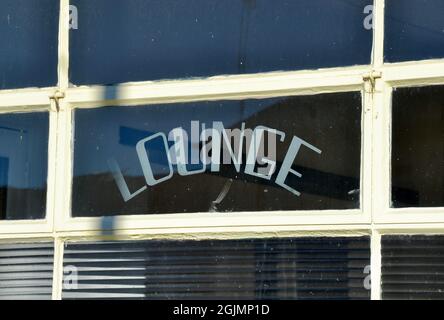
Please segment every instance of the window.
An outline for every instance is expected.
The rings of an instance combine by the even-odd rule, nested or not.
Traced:
[[[54,253],[53,243],[15,243],[11,244],[0,244],[0,300],[50,300],[52,296],[52,292]]]
[[[430,236],[418,235],[410,236],[402,235],[400,236],[385,236],[382,240],[382,282],[383,298],[387,299],[428,300],[438,299],[441,300],[444,298],[443,293],[442,274],[444,269],[442,260],[444,239],[442,236]]]
[[[337,0],[312,0],[296,1],[280,0],[271,2],[266,0],[193,0],[184,2],[180,0],[159,1],[133,0],[75,0],[71,2],[79,11],[79,28],[70,30],[70,79],[75,85],[96,84],[111,84],[135,81],[170,79],[289,70],[311,69],[370,64],[372,32],[362,27],[362,9],[371,2],[367,0],[341,1]]]
[[[444,13],[444,3],[439,0],[418,0],[408,1],[386,0],[385,21],[385,61],[390,62],[413,61],[444,57],[444,23],[442,16]]]
[[[369,292],[363,284],[367,275],[361,271],[370,263],[369,238],[310,238],[254,239],[215,241],[134,241],[83,243],[69,243],[65,251],[64,267],[79,270],[79,281],[74,288],[66,288],[63,292],[63,299],[147,299],[151,300],[190,299],[250,300],[291,299],[309,300],[318,299],[369,299]]]
[[[224,101],[129,107],[108,107],[75,111],[74,179],[73,184],[73,216],[89,216],[199,212],[219,212],[346,209],[360,208],[360,177],[362,101],[360,93],[340,93],[315,96],[288,97],[258,100]],[[205,136],[205,130],[218,129],[217,135],[212,132]],[[180,151],[187,159],[180,159]],[[102,190],[101,196],[95,190]]]
[[[48,153],[48,113],[44,112],[39,113],[11,114],[0,114],[0,220],[41,219],[45,218],[46,202],[46,192]]]
[[[3,0],[0,5],[0,34],[5,41],[0,49],[0,298],[74,299],[131,298],[142,299],[225,297],[228,290],[239,299],[354,299],[441,298],[440,243],[444,234],[444,99],[443,4],[436,0],[306,0],[300,1],[278,0],[93,0]]]
[[[33,87],[50,87],[57,85],[57,61],[59,4],[57,0],[43,0],[39,1],[29,0],[3,0],[0,5],[0,36],[2,43],[0,50],[0,90]]]

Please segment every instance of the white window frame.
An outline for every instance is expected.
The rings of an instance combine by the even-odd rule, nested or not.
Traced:
[[[422,223],[444,223],[444,207],[431,207],[391,208],[390,202],[391,198],[391,142],[392,114],[391,110],[392,102],[392,93],[394,88],[427,86],[434,85],[444,85],[444,59],[413,62],[391,64],[387,64],[381,68],[382,80],[377,82],[375,98],[378,102],[375,105],[374,139],[381,142],[374,145],[374,163],[379,163],[379,168],[375,171],[374,178],[374,189],[379,186],[378,191],[373,195],[375,208],[373,218],[375,222],[384,224],[391,223],[417,224]]]
[[[61,299],[63,272],[63,250],[65,241],[78,241],[116,239],[122,240],[153,239],[231,239],[257,237],[348,236],[371,236],[371,260],[372,300],[381,299],[381,237],[390,234],[444,234],[444,208],[410,208],[396,209],[390,208],[391,129],[391,91],[396,87],[444,84],[444,59],[388,64],[383,62],[384,39],[384,8],[386,0],[374,0],[374,35],[372,61],[370,65],[307,71],[296,71],[246,75],[218,76],[200,80],[156,81],[120,84],[112,88],[118,95],[118,99],[107,101],[102,100],[106,89],[102,86],[86,86],[70,88],[68,76],[69,60],[69,0],[60,0],[60,7],[58,85],[52,88],[8,90],[0,91],[0,113],[34,111],[47,111],[50,116],[50,127],[48,149],[48,182],[46,219],[40,220],[0,221],[0,242],[54,241],[55,249],[53,299]],[[113,217],[114,227],[112,235],[101,230],[103,218],[71,218],[72,165],[73,153],[73,133],[72,110],[76,108],[85,108],[121,105],[137,105],[249,98],[254,99],[282,96],[308,95],[359,90],[363,96],[361,175],[361,208],[354,210],[343,210],[219,213],[204,213]]]
[[[71,218],[72,159],[73,152],[72,139],[73,130],[72,109],[84,107],[105,107],[111,105],[143,105],[167,101],[182,102],[227,99],[266,98],[270,97],[333,92],[363,91],[364,82],[362,75],[368,70],[361,67],[353,67],[346,70],[339,70],[319,72],[291,72],[244,76],[227,76],[204,80],[171,81],[119,85],[112,90],[119,93],[119,100],[103,101],[104,86],[66,90],[66,98],[61,105],[60,120],[59,127],[65,129],[64,140],[60,139],[59,148],[65,150],[64,154],[59,153],[58,163],[65,163],[64,170],[58,172],[59,183],[67,191],[58,212],[64,212],[56,220],[56,231],[73,231],[97,229],[103,218]],[[349,210],[322,210],[224,213],[201,213],[157,215],[125,216],[114,217],[113,229],[149,229],[202,228],[202,229],[238,226],[251,227],[297,225],[351,224],[370,223],[371,181],[370,171],[371,151],[371,137],[367,128],[372,122],[370,109],[363,108],[363,118],[362,123],[363,131],[361,159],[361,193],[361,208]],[[369,93],[363,92],[363,103],[365,103]]]
[[[39,90],[11,90],[0,92],[0,114],[11,113],[36,112],[44,112],[48,113],[49,124],[47,157],[48,155],[48,163],[46,205],[45,218],[38,220],[22,220],[0,221],[0,235],[20,233],[40,233],[53,231],[54,204],[53,200],[56,198],[55,189],[55,173],[56,149],[58,114],[52,107],[52,103],[49,97],[56,91],[56,88],[46,88]]]

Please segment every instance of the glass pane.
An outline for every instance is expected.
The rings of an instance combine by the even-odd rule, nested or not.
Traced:
[[[257,100],[207,102],[131,107],[108,107],[75,111],[75,146],[72,214],[76,217],[89,216],[172,213],[331,209],[359,208],[360,190],[361,121],[361,93],[341,93],[314,96],[291,97]]]
[[[435,236],[415,235],[413,236],[403,235],[401,236],[382,236],[382,280],[381,282],[383,299],[400,300],[444,300],[444,285],[443,281],[444,275],[444,236]]]
[[[396,89],[393,95],[392,183],[392,206],[397,207],[433,207],[444,206],[444,86],[435,86],[431,87],[409,88]]]
[[[68,243],[64,251],[64,270],[77,270],[79,280],[76,287],[63,286],[62,299],[135,299],[158,300],[192,299],[233,300],[269,300],[284,299],[307,300],[333,300],[370,299],[370,288],[366,286],[370,261],[370,242],[368,237],[352,238],[308,238],[252,239],[213,241],[133,241],[78,243]]]
[[[45,216],[46,202],[46,190],[47,172],[49,119],[48,113],[40,113],[14,114],[4,114],[0,115],[0,220],[37,219],[43,219]]]
[[[407,1],[393,0],[386,0],[385,5],[386,9],[385,14],[385,62],[397,62],[413,60],[420,60],[436,58],[444,58],[444,1],[440,0],[411,0]]]
[[[1,0],[0,5],[0,38],[2,42],[0,49],[0,89],[8,89],[32,87],[44,87],[55,86],[57,82],[58,42],[59,0]]]
[[[78,28],[71,29],[70,70],[70,81],[76,85],[91,84],[111,84],[132,81],[194,77],[205,77],[214,75],[252,73],[273,71],[307,69],[370,64],[372,44],[372,31],[370,25],[366,28],[363,22],[366,17],[364,10],[372,0],[300,0],[296,1],[282,0],[165,0],[74,0],[70,2],[78,9]]]

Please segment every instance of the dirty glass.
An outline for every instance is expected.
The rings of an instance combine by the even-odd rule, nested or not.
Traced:
[[[216,75],[237,74],[322,68],[369,64],[372,49],[371,10],[371,0],[194,0],[93,0],[72,0],[71,4],[78,9],[78,23],[70,32],[70,79],[75,85],[92,84],[112,84],[133,81],[203,77]]]
[[[392,181],[392,207],[437,207],[444,206],[444,86],[406,88],[396,89],[393,94]]]
[[[189,241],[119,241],[78,243],[70,242],[66,243],[64,253],[64,269],[69,274],[75,271],[79,279],[76,286],[63,286],[62,300],[100,299],[175,300],[360,300],[370,300],[369,272],[370,258],[370,237],[323,238],[312,237],[310,238],[287,238]]]
[[[442,281],[443,278],[444,262],[442,258],[444,255],[444,237],[440,235],[383,235],[381,242],[381,265],[382,274],[381,277],[381,289],[382,299],[387,300],[444,300],[444,285]]]
[[[359,92],[252,100],[184,103],[130,107],[107,107],[91,109],[79,109],[75,111],[74,171],[72,213],[73,217],[94,216],[208,212],[346,209],[360,208],[360,190],[361,126],[362,99]]]
[[[46,193],[48,146],[48,132],[49,120],[48,113],[44,112],[39,113],[7,114],[0,115],[0,220],[41,219],[45,218],[46,200]]]

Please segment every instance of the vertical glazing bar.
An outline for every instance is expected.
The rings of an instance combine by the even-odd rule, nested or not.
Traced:
[[[384,30],[385,8],[385,0],[374,0],[373,17],[374,38],[373,41],[373,65],[376,70],[383,66],[384,60]]]
[[[371,238],[371,295],[371,300],[381,300],[381,241],[381,235],[378,230],[373,230]]]
[[[70,11],[69,0],[60,0],[60,8],[59,31],[59,46],[58,50],[59,54],[58,69],[58,86],[61,91],[63,91],[67,89],[69,85],[69,76],[68,72],[69,68],[69,39],[70,17]]]
[[[52,300],[61,300],[62,296],[63,280],[63,262],[64,246],[64,242],[60,238],[56,238],[54,242],[54,258],[53,281],[53,285]]]
[[[368,217],[367,222],[371,223],[372,205],[372,183],[373,161],[372,154],[373,150],[372,146],[373,130],[373,106],[374,102],[373,91],[370,84],[367,80],[364,84],[363,97],[363,109],[362,132],[362,145],[361,168],[361,175],[362,179],[361,184],[361,207],[365,216]]]
[[[51,99],[50,102],[51,105],[49,113],[49,130],[48,153],[48,161],[47,184],[46,209],[46,220],[48,224],[48,230],[52,232],[54,229],[54,221],[56,212],[55,207],[55,201],[57,194],[57,190],[56,186],[57,180],[57,173],[56,169],[57,159],[57,151],[58,129],[58,114],[56,110],[55,101]]]
[[[382,80],[377,80],[374,97],[375,101],[373,132],[373,161],[375,165],[373,172],[373,211],[372,209],[373,222],[380,223],[387,222],[386,217],[390,207],[391,197],[391,109],[391,98],[392,88]]]
[[[60,109],[58,113],[58,128],[57,151],[56,180],[55,208],[54,225],[54,229],[56,233],[61,230],[68,219],[70,218],[72,174],[72,142],[73,136],[72,113],[71,105],[62,100],[59,105]]]

